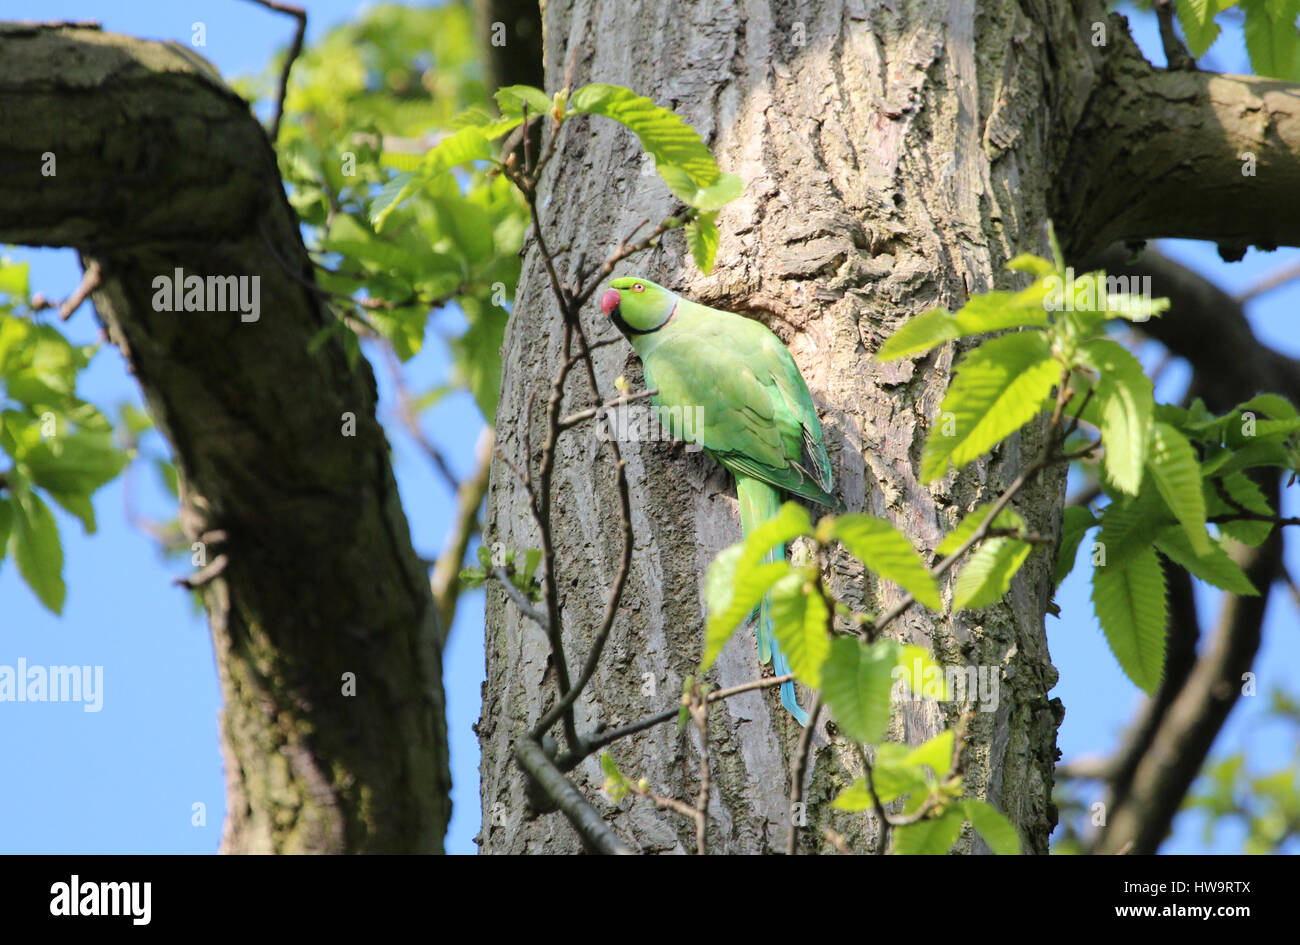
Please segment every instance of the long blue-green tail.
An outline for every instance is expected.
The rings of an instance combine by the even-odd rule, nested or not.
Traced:
[[[737,474],[737,491],[739,503],[742,535],[747,535],[760,524],[777,515],[780,505],[780,496],[776,489],[761,480]],[[789,665],[774,635],[770,595],[765,595],[759,607],[756,633],[760,662],[766,665],[770,660],[777,676],[790,673]],[[785,682],[780,688],[781,702],[802,726],[808,725],[808,714],[798,705],[793,682]],[[784,545],[777,545],[768,554],[764,561],[775,561],[784,557]]]

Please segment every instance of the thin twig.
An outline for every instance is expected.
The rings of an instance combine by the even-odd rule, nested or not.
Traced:
[[[638,852],[618,836],[570,780],[558,769],[539,744],[528,738],[520,738],[515,745],[515,756],[520,766],[558,807],[585,842],[593,849],[602,854],[626,855]]]
[[[278,82],[275,110],[268,134],[273,144],[277,141],[291,69],[302,50],[307,23],[307,13],[304,8],[276,0],[248,0],[262,7],[294,17],[298,21],[294,38],[281,70]]]
[[[802,731],[796,751],[792,768],[790,800],[790,819],[787,848],[787,855],[795,855],[797,851],[796,839],[797,829],[795,811],[802,798],[803,781],[813,739],[822,705],[822,694],[818,689],[809,712],[809,721]]]

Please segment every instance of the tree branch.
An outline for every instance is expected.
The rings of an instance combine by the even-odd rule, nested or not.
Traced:
[[[1112,15],[1102,74],[1064,155],[1048,207],[1071,257],[1097,251],[1115,241],[1178,237],[1270,246],[1300,244],[1300,216],[1292,210],[1300,200],[1300,85],[1278,80],[1153,67],[1145,60],[1117,15]]]
[[[556,767],[540,745],[530,738],[521,738],[516,742],[515,756],[520,766],[558,807],[586,844],[597,853],[629,856],[637,852],[620,838],[568,778]]]

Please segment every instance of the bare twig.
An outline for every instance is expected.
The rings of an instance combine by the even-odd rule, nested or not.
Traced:
[[[558,769],[539,744],[528,738],[520,738],[515,745],[515,756],[520,766],[558,807],[585,842],[598,853],[628,856],[637,852],[617,835],[569,779]]]
[[[809,712],[809,721],[801,733],[792,766],[790,800],[790,820],[787,847],[787,855],[797,854],[797,824],[795,818],[795,811],[802,798],[803,781],[811,747],[822,705],[822,694],[818,689]],[[833,614],[833,608],[828,608],[829,612]]]
[[[284,61],[278,81],[275,110],[268,134],[273,144],[277,141],[291,69],[302,50],[307,22],[307,13],[304,8],[276,0],[248,0],[262,7],[294,17],[297,23],[293,41]]]
[[[489,572],[500,584],[507,595],[516,605],[524,616],[528,618],[550,635],[550,628],[547,615],[537,610],[527,596],[513,583],[504,567],[495,567]]]
[[[459,594],[458,577],[465,553],[473,536],[481,531],[478,512],[489,484],[495,431],[490,427],[484,427],[476,446],[476,466],[474,472],[461,483],[457,493],[456,518],[448,534],[431,576],[431,586],[435,604],[439,613],[444,646],[454,621]]]

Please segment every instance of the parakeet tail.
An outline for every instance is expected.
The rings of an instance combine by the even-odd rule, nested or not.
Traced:
[[[742,534],[747,536],[754,528],[776,515],[780,506],[780,496],[775,488],[758,479],[738,474],[737,485]],[[777,676],[790,673],[790,667],[774,635],[770,595],[765,595],[759,606],[756,633],[760,662],[765,665],[770,661]],[[798,704],[793,682],[786,682],[780,687],[781,703],[802,726],[808,725],[808,715]],[[775,561],[784,557],[784,545],[776,545],[764,560]]]

